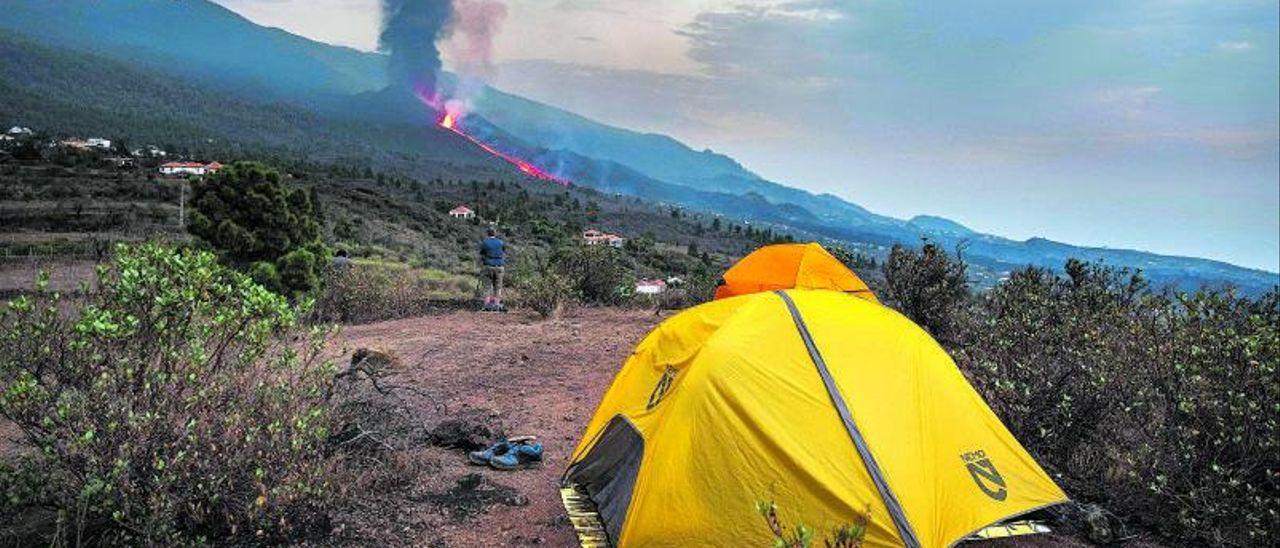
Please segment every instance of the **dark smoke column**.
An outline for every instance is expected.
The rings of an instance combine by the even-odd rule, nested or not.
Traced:
[[[379,38],[379,48],[390,54],[389,73],[392,86],[421,96],[433,97],[436,92],[436,80],[441,68],[440,54],[436,42],[452,13],[451,0],[382,0],[383,16],[383,28]]]

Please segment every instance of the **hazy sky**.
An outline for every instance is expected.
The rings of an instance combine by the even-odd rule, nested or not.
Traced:
[[[834,193],[878,212],[900,217],[931,213],[952,218],[975,229],[1015,238],[1042,236],[1077,244],[1122,247],[1214,258],[1273,271],[1280,270],[1280,10],[1277,1],[1112,0],[915,2],[841,0],[507,0],[509,14],[496,45],[496,86],[627,128],[670,134],[696,147],[726,152],[769,179],[815,191]],[[216,0],[251,19],[323,41],[370,50],[376,46],[379,0]]]

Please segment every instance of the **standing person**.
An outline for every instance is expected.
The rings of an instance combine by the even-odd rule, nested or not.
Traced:
[[[486,292],[483,310],[490,311],[505,311],[505,307],[502,303],[501,296],[504,272],[507,256],[505,248],[505,242],[497,237],[497,229],[491,226],[487,231],[487,237],[482,240],[479,247],[479,255],[483,271],[483,281],[486,285]]]

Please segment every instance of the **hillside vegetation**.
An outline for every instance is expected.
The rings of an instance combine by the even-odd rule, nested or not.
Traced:
[[[590,228],[621,234],[629,241],[619,252],[626,279],[710,276],[710,272],[759,244],[784,239],[784,235],[707,216],[580,188],[566,188],[530,180],[420,180],[353,167],[294,164],[284,170],[279,183],[314,200],[320,236],[329,253],[339,249],[375,264],[399,265],[472,277],[479,271],[475,247],[486,226],[495,225],[510,243],[518,268],[533,270],[558,248],[578,246],[583,231]],[[0,189],[0,209],[13,213],[3,220],[0,248],[21,256],[34,249],[37,255],[93,254],[104,258],[113,242],[151,238],[186,239],[188,225],[179,224],[179,207],[185,195],[186,223],[206,223],[195,233],[214,245],[228,236],[220,224],[202,220],[200,189],[217,190],[219,177],[210,177],[208,185],[193,185],[184,179],[157,177],[152,167],[116,167],[104,162],[102,153],[84,152],[62,157],[55,150],[36,160],[0,163],[5,183]],[[453,219],[446,212],[463,203],[478,212],[476,220]],[[262,259],[257,257],[235,261],[246,265]],[[468,291],[456,297],[470,299]]]
[[[17,99],[7,109],[0,105],[0,118],[68,133],[103,132],[125,127],[130,117],[151,121],[146,127],[183,126],[179,131],[153,132],[146,137],[236,152],[267,146],[270,154],[291,160],[343,161],[418,177],[513,177],[513,170],[434,128],[434,119],[416,100],[383,90],[385,57],[315,42],[254,24],[207,0],[184,2],[77,1],[55,5],[33,0],[16,0],[0,26],[21,35],[22,44],[0,59],[1,89]],[[912,222],[879,215],[832,195],[818,195],[763,179],[724,155],[693,149],[667,136],[642,134],[602,124],[497,90],[488,90],[477,104],[476,126],[487,126],[495,143],[535,160],[541,167],[589,187],[782,229],[801,237],[834,241],[883,259],[893,244],[919,247],[922,237],[951,250],[963,248],[973,276],[985,287],[1025,264],[1059,271],[1069,257],[1142,268],[1153,283],[1187,290],[1232,285],[1251,295],[1262,295],[1279,281],[1275,273],[1243,268],[1217,261],[1125,250],[1075,246],[1038,238],[1020,241],[974,232],[950,222]],[[113,84],[112,73],[159,85],[137,86],[157,93],[123,106],[112,102],[111,93],[127,94],[132,87]],[[181,20],[201,20],[209,23],[191,36],[172,37]],[[75,12],[74,25],[51,25],[62,9]],[[43,57],[47,72],[22,62]],[[59,78],[29,78],[51,71],[65,74]],[[33,42],[56,47],[27,53]],[[212,104],[221,110],[195,116]]]

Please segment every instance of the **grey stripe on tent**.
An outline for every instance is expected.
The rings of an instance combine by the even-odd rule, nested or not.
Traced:
[[[795,324],[812,360],[819,372],[830,398],[836,407],[842,421],[861,458],[866,469],[889,512],[900,537],[908,548],[918,548],[920,544],[898,500],[887,483],[882,472],[871,453],[854,420],[825,362],[817,348],[795,303],[785,292],[779,290],[774,292],[785,302]]]

